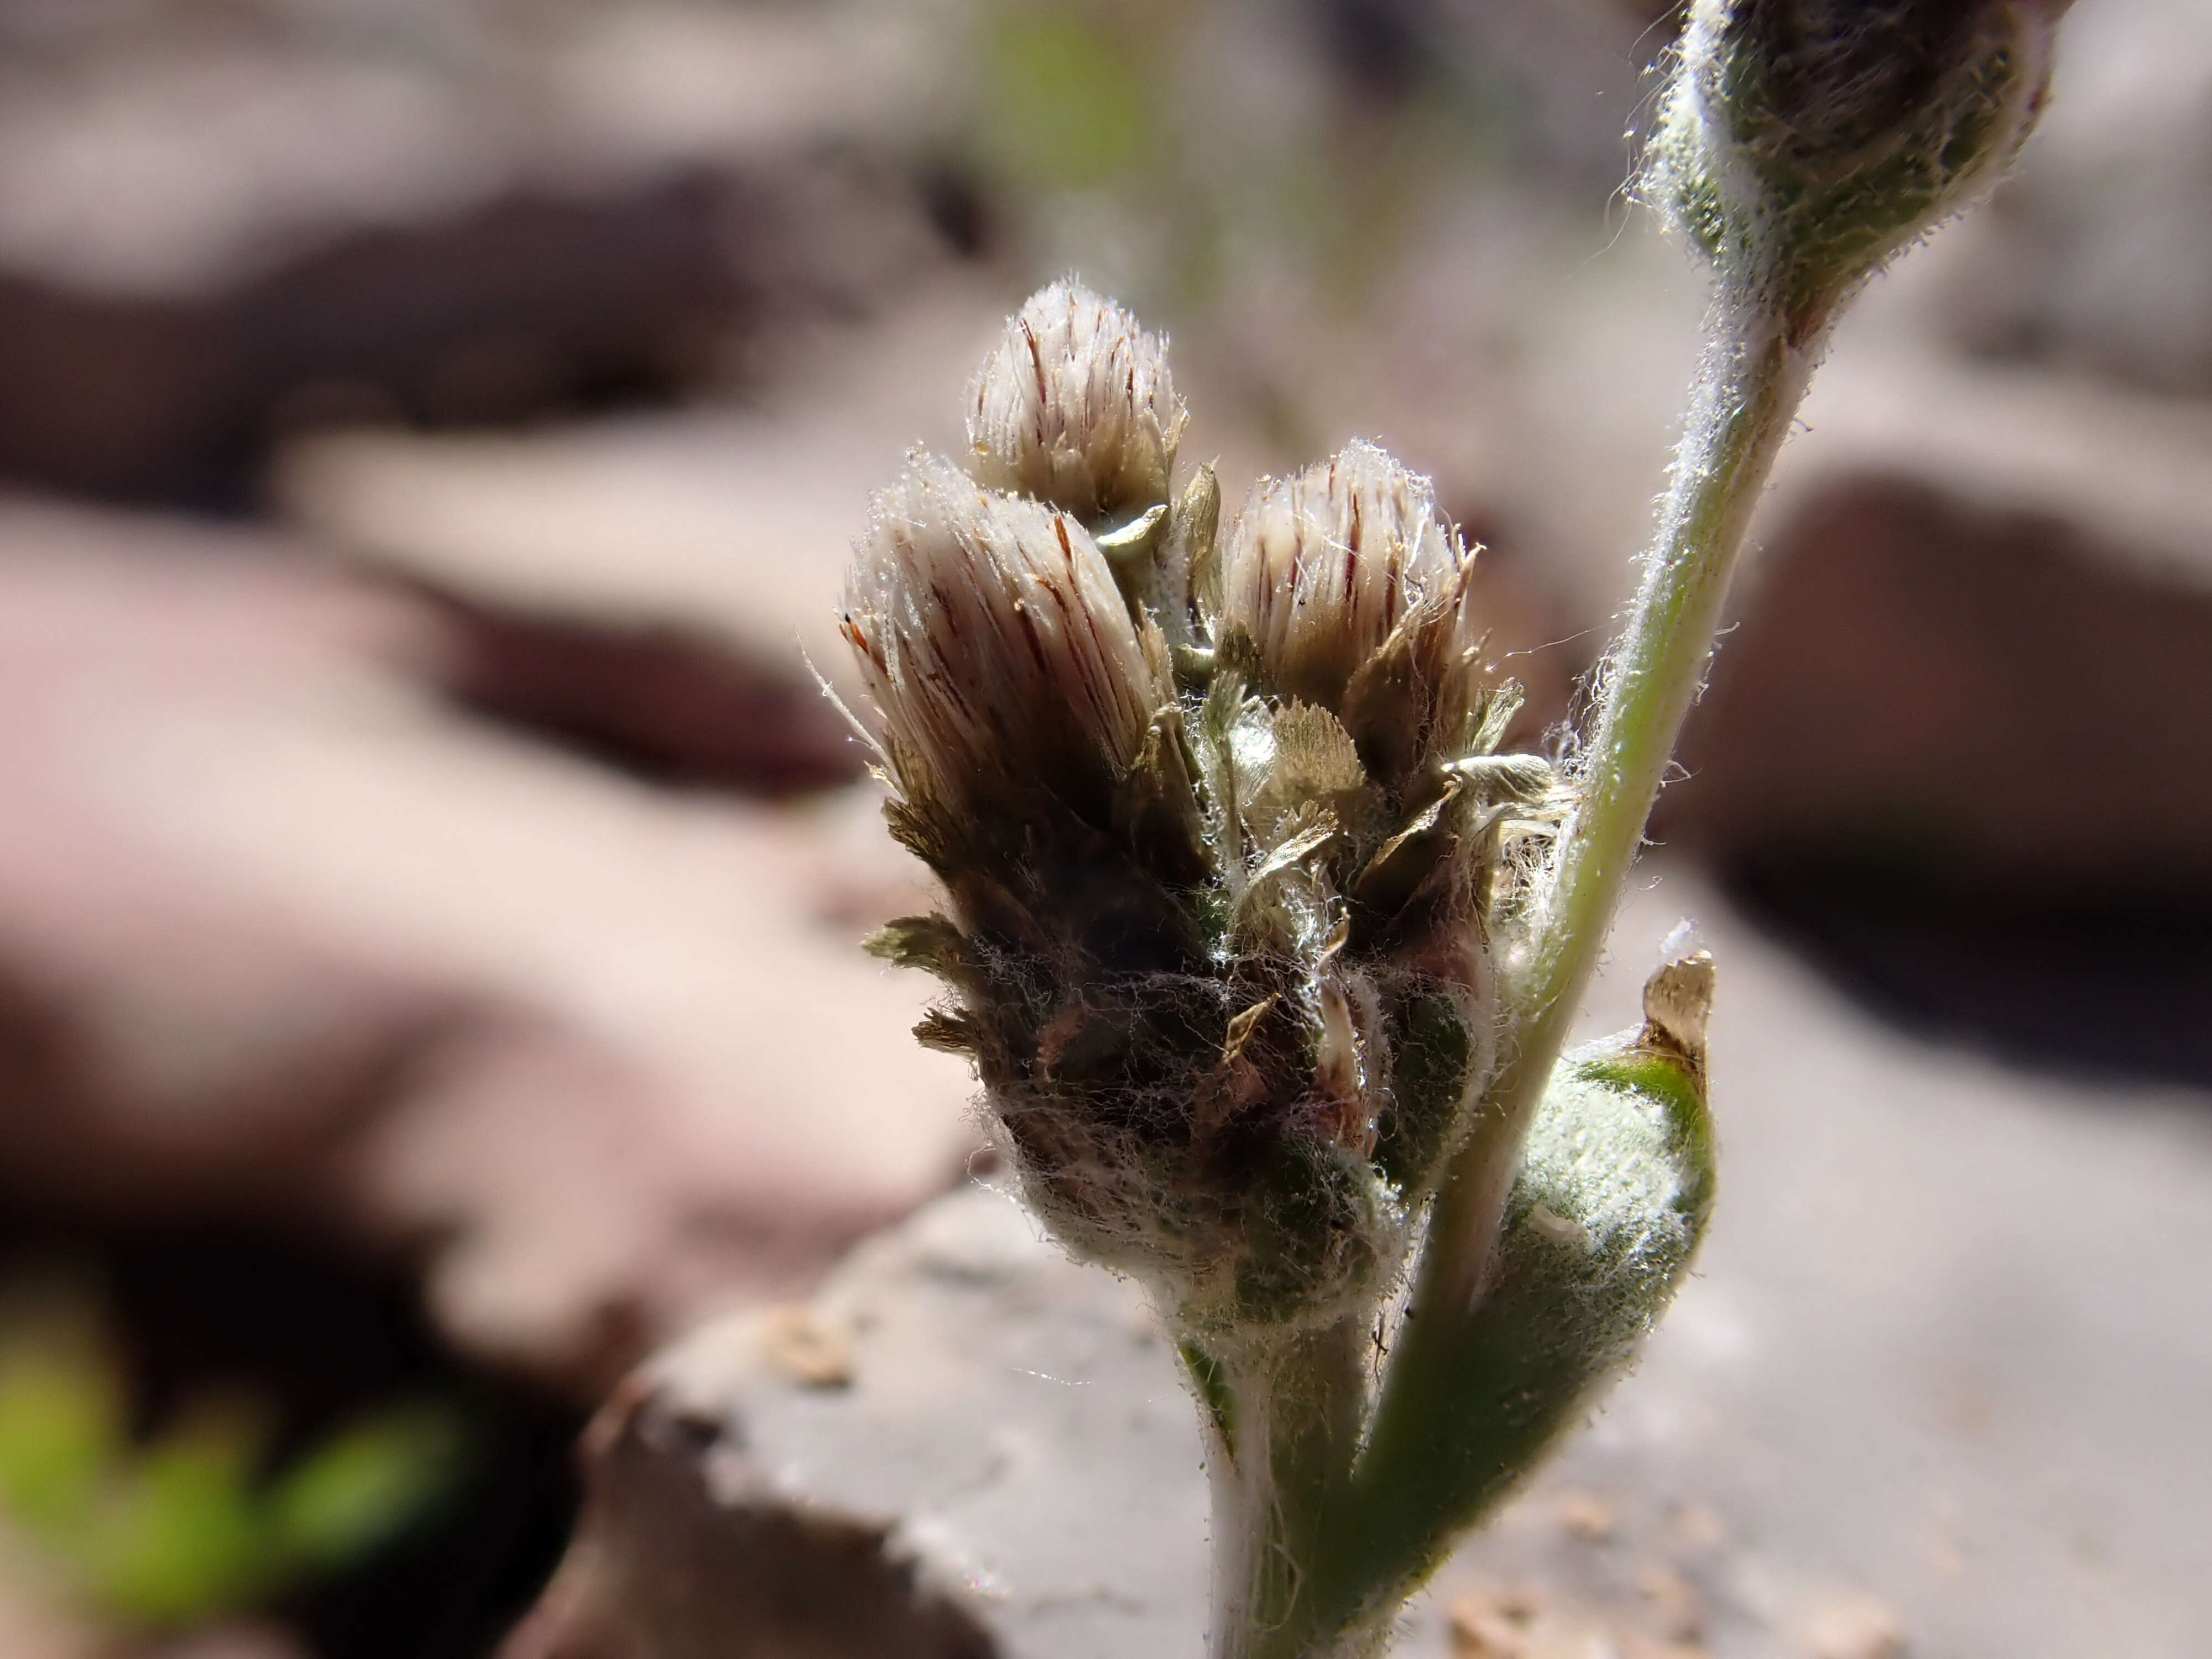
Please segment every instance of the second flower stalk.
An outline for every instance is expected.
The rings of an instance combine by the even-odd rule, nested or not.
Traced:
[[[1402,1601],[1573,1421],[1662,1311],[1703,1232],[1714,1190],[1704,1044],[1713,969],[1700,955],[1661,966],[1637,1030],[1560,1057],[1683,717],[1697,692],[1744,528],[1837,313],[1880,266],[2002,174],[2042,109],[2060,0],[1692,0],[1647,161],[1643,189],[1714,266],[1708,353],[1628,626],[1596,678],[1590,726],[1571,777],[1504,744],[1519,693],[1485,663],[1473,560],[1426,483],[1364,443],[1286,479],[1261,479],[1228,522],[1211,471],[1174,483],[1185,415],[1160,343],[1098,296],[1058,283],[1024,306],[975,382],[964,465],[920,455],[877,502],[848,586],[844,627],[869,695],[860,721],[891,789],[891,827],[943,882],[945,911],[893,924],[873,948],[941,976],[950,996],[919,1035],[972,1060],[1024,1198],[1070,1250],[1143,1280],[1177,1340],[1206,1434],[1214,1497],[1215,1659],[1349,1659],[1381,1651]]]

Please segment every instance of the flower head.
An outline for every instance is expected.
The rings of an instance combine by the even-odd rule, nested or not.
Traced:
[[[1142,330],[1128,313],[1079,284],[1062,280],[1036,294],[1008,323],[1003,340],[987,360],[970,386],[968,426],[973,472],[987,486],[1034,496],[1094,525],[1167,501],[1176,447],[1188,416],[1167,368],[1164,341]]]
[[[902,793],[952,812],[975,812],[1019,789],[1048,785],[1077,804],[1100,804],[1139,750],[1153,714],[1174,696],[1156,631],[1148,638],[1124,606],[1106,561],[1080,522],[1042,502],[984,489],[941,459],[917,454],[901,479],[878,495],[848,580],[842,629],[869,689],[876,738]]]
[[[1378,651],[1407,613],[1459,597],[1459,572],[1464,553],[1426,478],[1409,472],[1373,444],[1356,441],[1333,458],[1286,479],[1263,479],[1255,486],[1224,550],[1219,622],[1251,635],[1270,685],[1282,696],[1334,708],[1340,704],[1356,671]]]

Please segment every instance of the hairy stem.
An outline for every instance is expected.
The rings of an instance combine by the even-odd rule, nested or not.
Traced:
[[[1316,1626],[1323,1547],[1333,1511],[1343,1502],[1366,1401],[1367,1322],[1356,1319],[1294,1338],[1256,1361],[1223,1367],[1232,1406],[1226,1433],[1218,1435],[1209,1464],[1214,1511],[1214,1601],[1210,1649],[1212,1659],[1348,1659],[1352,1654]]]
[[[1341,1607],[1394,1605],[1435,1566],[1455,1534],[1508,1490],[1557,1425],[1492,1424],[1467,1404],[1488,1349],[1474,1316],[1489,1285],[1501,1222],[1529,1122],[1551,1076],[1604,940],[1681,725],[1702,684],[1728,586],[1750,516],[1802,399],[1825,336],[1824,321],[1784,320],[1739,295],[1718,301],[1709,351],[1630,622],[1602,671],[1595,723],[1582,767],[1580,805],[1566,828],[1529,967],[1510,993],[1505,1057],[1437,1200],[1421,1265],[1376,1401],[1350,1507],[1364,1512],[1358,1547],[1340,1558],[1331,1600]]]
[[[1744,297],[1725,295],[1717,304],[1710,348],[1673,470],[1657,537],[1644,559],[1642,580],[1627,627],[1601,672],[1596,721],[1580,767],[1581,802],[1565,828],[1531,963],[1513,993],[1504,1060],[1439,1195],[1414,1306],[1427,1314],[1467,1309],[1482,1292],[1521,1144],[1595,966],[1683,721],[1702,686],[1727,591],[1752,513],[1803,396],[1826,336],[1825,323],[1785,319]]]

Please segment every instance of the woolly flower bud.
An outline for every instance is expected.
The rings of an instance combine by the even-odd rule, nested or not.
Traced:
[[[875,712],[873,734],[902,793],[951,811],[969,810],[1039,782],[1081,804],[1099,802],[1139,751],[1154,711],[1173,696],[1158,637],[1144,638],[1123,604],[1107,562],[1081,524],[1040,502],[986,491],[940,459],[917,455],[898,483],[878,495],[848,580],[842,630],[857,657]]]
[[[1062,280],[1038,292],[1008,323],[1004,338],[970,386],[968,430],[975,477],[990,486],[1032,496],[1095,523],[1167,501],[1176,449],[1188,416],[1167,369],[1164,340],[1140,329],[1129,313],[1079,285]]]
[[[1695,0],[1654,144],[1650,170],[1655,194],[1682,228],[1728,270],[1785,309],[1814,316],[1911,238],[1966,205],[2008,165],[2039,115],[2048,83],[2052,35],[2069,0]]]
[[[1266,479],[1255,485],[1224,553],[1220,623],[1249,634],[1270,686],[1281,696],[1335,708],[1341,705],[1354,673],[1380,649],[1407,613],[1449,594],[1455,599],[1463,554],[1427,479],[1406,471],[1377,446],[1356,441],[1334,458],[1287,479]]]

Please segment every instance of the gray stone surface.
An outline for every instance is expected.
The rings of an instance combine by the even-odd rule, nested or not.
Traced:
[[[1694,918],[1722,969],[1711,1065],[1722,1141],[1722,1194],[1700,1266],[1636,1373],[1542,1485],[1449,1569],[1438,1595],[1499,1579],[1589,1586],[1601,1605],[1653,1607],[1638,1581],[1662,1568],[1681,1575],[1703,1602],[1706,1645],[1725,1659],[1808,1655],[1839,1646],[1869,1600],[1885,1607],[1914,1655],[2070,1659],[2087,1654],[2179,1659],[2201,1652],[2212,1601],[2200,1569],[2212,1528],[2203,1415],[2212,1373],[2212,1316],[2191,1238],[2212,1211],[2212,1102],[2203,1092],[2039,1076],[1881,1026],[1737,917],[1686,867],[1649,866],[1626,913],[1589,1018],[1598,1029],[1629,1022],[1637,971],[1677,918]],[[1609,1538],[1582,1538],[1558,1505],[1565,1492],[1601,1496],[1615,1512]]]
[[[969,1652],[1093,1659],[1188,1651],[1204,1613],[1206,1501],[1195,1425],[1170,1352],[1134,1287],[1063,1257],[1011,1198],[980,1185],[939,1201],[891,1233],[861,1248],[811,1307],[735,1318],[702,1331],[653,1362],[607,1407],[587,1447],[592,1504],[573,1553],[537,1617],[508,1649],[512,1659],[609,1659],[638,1654]],[[747,1563],[765,1534],[786,1567],[770,1585]],[[694,1522],[670,1547],[638,1547],[674,1516]],[[847,1622],[855,1598],[890,1609],[857,1630]],[[811,1527],[812,1548],[789,1541]],[[662,1645],[638,1640],[641,1623]]]
[[[1706,1254],[1644,1360],[1568,1451],[1452,1562],[1406,1622],[1403,1652],[1520,1659],[1881,1659],[1884,1655],[2189,1659],[2212,1618],[2200,1565],[2209,1527],[2202,1422],[2212,1333],[2191,1239],[2212,1206],[2212,1122],[2201,1096],[2061,1083],[1908,1039],[1871,1022],[1734,916],[1696,876],[1661,864],[1639,879],[1589,1018],[1594,1030],[1627,1024],[1644,969],[1684,914],[1698,919],[1723,972],[1712,1063],[1723,1140],[1723,1195]],[[1069,1659],[1166,1659],[1201,1650],[1204,1508],[1195,1439],[1168,1353],[1128,1286],[1065,1262],[1002,1197],[976,1190],[948,1198],[857,1254],[811,1310],[708,1328],[656,1361],[608,1408],[589,1448],[592,1502],[579,1544],[512,1659],[972,1651]],[[887,1573],[902,1606],[963,1621],[959,1641],[932,1649],[880,1622],[859,1638],[823,1622],[820,1607],[879,1606]],[[836,1547],[786,1553],[770,1602],[742,1542],[769,1524],[827,1530]]]

